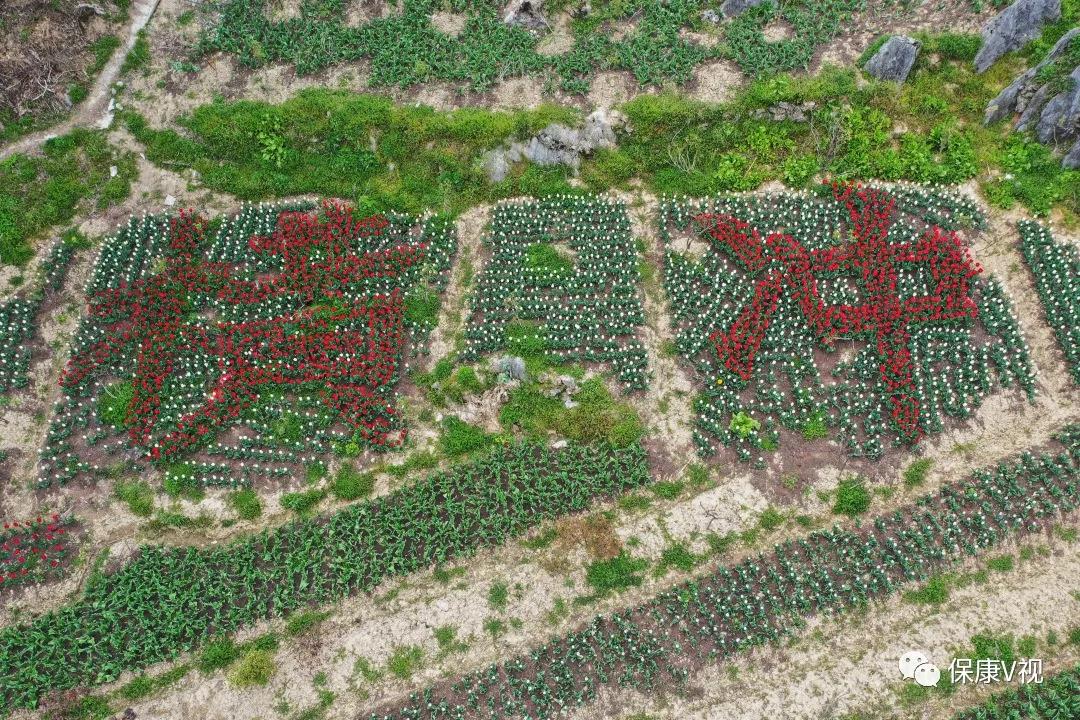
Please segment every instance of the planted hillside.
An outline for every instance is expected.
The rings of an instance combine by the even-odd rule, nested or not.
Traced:
[[[995,280],[979,278],[982,271],[955,230],[981,226],[982,218],[969,200],[912,187],[885,191],[848,183],[824,187],[822,197],[803,195],[734,196],[702,201],[667,200],[663,205],[661,231],[666,243],[665,284],[672,302],[678,352],[692,365],[702,386],[696,401],[695,441],[703,456],[727,445],[746,462],[778,448],[782,428],[811,439],[835,432],[851,455],[880,458],[890,445],[912,445],[928,434],[942,431],[946,418],[966,418],[997,388],[1019,387],[1030,400],[1036,389],[1029,355],[1005,294]]]
[[[256,479],[292,478],[333,450],[354,457],[364,448],[379,450],[399,446],[407,433],[397,408],[395,389],[410,348],[415,356],[432,324],[429,316],[413,309],[437,301],[456,242],[451,226],[436,216],[421,223],[404,215],[356,217],[350,207],[328,200],[317,214],[309,205],[248,207],[215,227],[193,213],[133,219],[106,241],[88,286],[88,312],[73,342],[71,357],[60,380],[63,392],[41,457],[39,486],[62,485],[80,477],[95,479],[109,470],[86,458],[101,454],[134,471],[151,466],[166,468],[185,485],[249,485]]]
[[[645,349],[637,334],[644,321],[639,279],[639,254],[630,230],[630,219],[623,204],[589,196],[558,196],[542,200],[507,203],[495,208],[486,241],[492,256],[478,279],[465,336],[467,358],[506,349],[521,356],[545,358],[556,363],[583,362],[608,364],[622,383],[630,389],[645,389],[647,379]]]
[[[558,452],[531,443],[498,449],[483,460],[458,467],[391,494],[319,519],[299,521],[220,548],[143,547],[136,558],[116,573],[98,578],[80,601],[21,625],[0,629],[0,710],[35,706],[44,695],[54,691],[111,682],[123,672],[173,658],[200,645],[210,637],[311,606],[326,604],[358,592],[369,592],[386,580],[467,556],[521,534],[545,520],[587,508],[591,503],[645,485],[650,481],[643,448],[570,447]]]
[[[1036,532],[1080,506],[1080,471],[1077,454],[1080,428],[1068,428],[1061,437],[1068,451],[1024,456],[975,473],[969,481],[951,484],[857,530],[833,529],[788,542],[732,567],[723,566],[662,593],[640,605],[609,615],[599,615],[585,626],[509,660],[413,694],[404,702],[364,716],[372,720],[465,720],[473,718],[549,718],[595,700],[602,691],[616,687],[655,693],[667,687],[683,685],[696,669],[791,634],[812,615],[862,607],[967,556],[974,556],[1011,538]]]

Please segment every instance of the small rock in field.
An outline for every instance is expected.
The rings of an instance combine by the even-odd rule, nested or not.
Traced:
[[[566,448],[568,445],[568,440],[562,439],[553,443],[551,447],[554,449],[558,450]]]
[[[761,4],[765,0],[725,0],[720,9],[721,14],[728,19],[735,17],[750,8]]]
[[[165,205],[170,207],[176,204],[176,198],[170,194],[165,196],[164,203]]]
[[[118,173],[118,168],[114,165],[109,167],[110,178],[115,177],[116,177]]]

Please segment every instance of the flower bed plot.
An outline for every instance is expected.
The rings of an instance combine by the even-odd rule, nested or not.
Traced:
[[[36,318],[47,297],[58,290],[65,278],[75,251],[73,243],[59,241],[43,263],[44,272],[39,282],[20,295],[0,304],[0,393],[28,387],[33,340],[36,333]]]
[[[317,213],[309,206],[283,207],[251,206],[211,231],[207,222],[193,214],[135,219],[106,242],[88,287],[89,311],[74,340],[71,358],[61,380],[63,391],[43,453],[39,481],[42,486],[97,474],[120,462],[136,469],[149,461],[167,467],[174,477],[200,484],[246,484],[260,477],[291,477],[332,448],[349,449],[395,447],[404,437],[394,393],[411,331],[415,347],[427,328],[425,319],[410,317],[409,307],[416,297],[428,298],[441,286],[455,242],[449,225],[435,218],[421,225],[405,216],[356,219],[347,206],[327,201]]]
[[[556,362],[584,361],[609,364],[627,389],[643,389],[647,383],[645,350],[636,333],[645,321],[639,287],[638,254],[623,204],[588,196],[557,196],[544,200],[502,204],[495,209],[486,242],[492,256],[479,279],[472,303],[472,314],[466,330],[466,357],[507,349],[524,354],[538,354]]]
[[[0,589],[6,589],[20,585],[45,581],[61,576],[73,556],[71,540],[75,521],[69,516],[53,515],[47,517],[40,517],[27,521],[5,522],[0,533]]]
[[[1037,532],[1080,503],[1080,476],[1076,452],[1080,431],[1071,427],[1062,439],[1070,446],[1067,452],[1030,455],[975,473],[970,481],[949,485],[856,531],[836,529],[785,542],[773,550],[730,567],[725,566],[662,593],[640,605],[608,615],[599,615],[585,626],[505,662],[413,694],[404,702],[367,715],[370,720],[458,720],[510,718],[554,718],[597,698],[602,689],[618,686],[651,693],[662,687],[683,684],[696,669],[785,636],[805,624],[805,618],[816,613],[837,613],[891,594],[906,582],[924,578],[966,555],[973,555],[1002,543],[1008,536]]]
[[[1056,241],[1045,227],[1036,222],[1022,221],[1018,224],[1023,256],[1035,279],[1036,288],[1045,310],[1047,322],[1054,332],[1075,382],[1080,383],[1080,255],[1072,245]]]
[[[817,438],[836,429],[851,455],[878,458],[888,442],[914,444],[924,434],[941,430],[945,416],[968,417],[996,384],[1034,394],[1034,378],[1027,350],[1000,284],[984,278],[956,230],[982,224],[982,218],[968,201],[911,188],[890,190],[828,185],[821,197],[790,195],[724,197],[706,201],[664,201],[661,231],[667,247],[664,277],[676,323],[678,352],[693,365],[705,386],[696,401],[695,439],[702,455],[714,453],[720,445],[734,446],[743,461],[776,447],[781,427]]]
[[[42,616],[25,625],[0,628],[0,712],[35,706],[40,698],[53,691],[110,682],[126,671],[170,659],[217,634],[232,632],[251,623],[373,589],[385,580],[470,555],[483,547],[501,544],[552,517],[583,510],[599,499],[614,497],[647,484],[650,480],[643,447],[571,446],[559,452],[542,445],[522,444],[500,449],[477,463],[461,465],[373,501],[351,506],[324,518],[297,521],[221,547],[191,548],[146,545],[133,561],[115,573],[100,577],[78,602]]]

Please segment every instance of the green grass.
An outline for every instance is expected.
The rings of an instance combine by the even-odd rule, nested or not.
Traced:
[[[586,581],[593,591],[595,597],[604,597],[616,592],[640,585],[643,580],[642,572],[647,568],[648,562],[643,559],[633,558],[624,551],[617,556],[608,560],[597,561],[589,565],[586,571]]]
[[[79,210],[104,210],[126,199],[137,172],[133,154],[115,148],[109,144],[103,132],[80,129],[44,143],[42,157],[17,154],[0,161],[0,263],[22,266],[34,255],[33,243],[50,228],[70,222]],[[110,178],[110,166],[117,166],[117,177]]]
[[[122,63],[120,70],[121,74],[127,74],[145,68],[150,60],[150,51],[149,44],[145,30],[140,30],[137,35],[135,43]]]
[[[917,590],[909,591],[904,594],[904,598],[910,602],[920,604],[935,605],[939,605],[948,600],[950,590],[947,578],[941,575],[938,575],[933,577],[922,587]]]
[[[256,491],[249,488],[236,491],[229,494],[228,499],[239,517],[244,520],[253,520],[261,516],[262,512],[262,504]]]
[[[208,674],[231,665],[239,656],[240,652],[233,640],[227,636],[209,642],[204,646],[197,659],[197,666],[203,673]]]
[[[509,599],[509,589],[505,582],[496,582],[489,588],[488,597],[488,603],[491,608],[498,611],[503,611],[507,608]]]
[[[349,501],[369,496],[373,493],[375,479],[373,474],[359,472],[351,463],[344,463],[335,475],[331,488],[333,495],[339,499]]]
[[[127,505],[133,514],[142,517],[147,517],[151,515],[154,505],[154,496],[153,491],[148,483],[142,480],[117,481],[113,490],[116,497]]]
[[[422,648],[415,646],[396,647],[387,662],[387,668],[391,674],[400,679],[409,679],[419,668],[422,664],[424,655]]]
[[[127,424],[128,409],[134,396],[134,386],[129,380],[111,384],[102,394],[98,402],[98,417],[102,423],[118,428],[124,428]]]
[[[326,611],[307,610],[294,613],[286,622],[285,630],[287,635],[295,637],[306,633],[327,619],[331,614]]]

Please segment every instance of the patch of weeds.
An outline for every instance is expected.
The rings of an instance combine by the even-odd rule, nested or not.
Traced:
[[[457,652],[465,652],[468,648],[468,644],[457,639],[457,628],[451,625],[435,628],[434,635],[439,647],[442,656]]]
[[[612,559],[592,562],[586,569],[586,581],[593,590],[594,597],[601,598],[641,584],[643,580],[642,572],[647,568],[648,564],[646,560],[632,557],[624,551]]]
[[[918,604],[939,605],[947,601],[950,594],[949,584],[947,578],[942,575],[936,575],[928,580],[927,583],[917,590],[909,591],[904,593],[904,597],[907,601]]]
[[[490,588],[488,594],[488,603],[491,608],[502,613],[507,608],[509,597],[509,589],[505,582],[496,582]]]
[[[114,493],[117,498],[126,504],[133,514],[140,517],[147,517],[152,514],[154,505],[154,494],[149,484],[141,479],[117,482],[114,488]]]
[[[233,492],[228,495],[228,500],[241,519],[246,520],[254,520],[261,516],[262,512],[262,503],[257,493],[254,489],[248,488]]]
[[[836,492],[836,498],[832,510],[836,514],[840,514],[854,518],[866,512],[870,508],[871,496],[863,478],[856,476],[851,476],[841,480]]]
[[[692,552],[682,543],[673,543],[664,548],[655,571],[658,577],[666,574],[669,569],[674,568],[684,572],[689,572],[701,562],[701,558]]]
[[[397,678],[407,680],[419,669],[423,661],[423,650],[417,646],[396,646],[391,656],[387,662],[387,670]]]
[[[305,491],[285,493],[281,499],[281,506],[303,516],[308,514],[319,504],[324,500],[327,495],[327,490],[323,489],[313,489]]]
[[[506,634],[507,626],[505,622],[496,617],[488,617],[483,624],[484,631],[491,635],[493,641]]]
[[[758,519],[758,525],[764,533],[769,533],[777,529],[783,525],[786,520],[786,516],[770,504],[761,514]]]
[[[304,610],[291,615],[286,622],[285,627],[286,634],[293,637],[301,635],[307,632],[330,617],[331,612],[327,611]]]
[[[230,671],[228,678],[231,684],[239,688],[243,688],[255,686],[265,686],[276,670],[273,654],[266,650],[253,649],[244,654]]]
[[[481,451],[488,448],[493,444],[494,436],[486,433],[483,429],[465,422],[454,416],[448,416],[443,420],[442,434],[440,438],[440,445],[444,453],[452,458]]]
[[[619,498],[617,504],[620,509],[633,512],[646,510],[652,505],[652,501],[647,496],[638,494],[630,494]]]
[[[238,657],[239,651],[233,640],[227,636],[209,641],[200,652],[197,662],[197,666],[203,673],[208,674],[231,665]]]
[[[447,569],[439,565],[434,569],[433,574],[434,579],[444,585],[448,584],[455,578],[464,576],[466,572],[465,567],[458,567]]]
[[[903,472],[902,479],[905,486],[909,488],[919,487],[924,483],[933,462],[930,458],[924,458],[911,462]]]
[[[666,500],[674,500],[678,498],[683,491],[685,486],[682,482],[674,481],[666,481],[662,482],[657,482],[652,484],[649,489],[656,497]]]
[[[1009,572],[1013,570],[1015,566],[1015,559],[1013,555],[1009,554],[1005,554],[991,559],[987,561],[987,567],[992,570],[999,572]]]
[[[341,500],[349,501],[370,496],[374,490],[375,479],[373,474],[360,472],[350,463],[344,463],[336,474],[330,488],[335,497]]]
[[[558,530],[554,527],[549,527],[537,535],[522,540],[520,544],[524,547],[531,550],[540,550],[551,546],[558,536]]]

